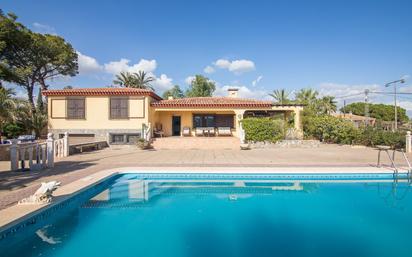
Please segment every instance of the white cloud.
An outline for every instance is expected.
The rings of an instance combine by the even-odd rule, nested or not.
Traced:
[[[242,59],[243,60],[238,60],[230,61],[226,59],[219,59],[215,62],[214,63],[215,67],[222,69],[226,69],[237,74],[239,74],[250,71],[255,70],[255,65],[253,61]]]
[[[349,99],[353,100],[358,99],[363,99],[365,90],[374,91],[383,91],[383,87],[379,85],[375,84],[371,84],[349,85],[345,84],[327,83],[321,83],[317,88],[321,96],[328,95],[334,96],[337,97],[344,99]]]
[[[156,91],[158,91],[162,92],[171,88],[172,88],[173,84],[173,82],[172,84],[173,79],[168,77],[166,74],[161,74],[160,77],[156,78],[155,83],[154,81],[153,85]]]
[[[156,60],[151,60],[141,59],[139,62],[129,66],[130,60],[123,58],[122,58],[118,61],[114,61],[104,64],[104,69],[105,67],[106,72],[113,74],[117,74],[121,72],[130,72],[132,73],[140,71],[144,71],[148,73],[152,72],[157,68],[157,64]]]
[[[256,86],[260,81],[260,80],[264,77],[260,75],[260,76],[257,77],[256,80],[252,81],[252,86],[255,87],[256,87]]]
[[[39,22],[35,22],[31,25],[33,25],[33,29],[34,31],[39,33],[46,34],[56,35],[56,32],[54,27],[45,24],[37,23]]]
[[[190,85],[195,78],[195,76],[189,76],[185,79],[185,83],[189,85]]]
[[[320,93],[321,96],[328,95],[335,96],[339,107],[343,106],[344,99],[347,105],[354,102],[364,101],[365,93],[366,88],[371,92],[368,95],[368,101],[371,103],[381,103],[393,105],[393,95],[389,94],[373,93],[376,92],[383,92],[392,93],[393,89],[386,88],[381,85],[374,84],[354,85],[343,84],[329,83],[323,83],[316,87]],[[403,99],[408,99],[399,94],[398,99],[398,105],[408,111],[408,115],[412,115],[412,101],[402,100]],[[408,87],[400,87],[399,90],[401,92],[411,92]]]
[[[245,86],[235,86],[229,85],[221,86],[223,87],[217,85],[214,94],[216,96],[228,96],[228,89],[231,88],[235,88],[239,89],[238,93],[238,97],[243,98],[247,98],[263,100],[270,100],[270,98],[265,90],[252,90],[249,88]]]
[[[231,62],[225,59],[220,59],[218,60],[213,64],[217,67],[223,69],[228,69],[230,67],[231,63]]]
[[[205,67],[204,70],[205,73],[210,74],[215,72],[215,70],[211,65],[210,67],[209,65]]]
[[[399,106],[407,110],[408,112],[409,115],[412,110],[412,101],[400,101],[399,104]],[[392,105],[394,104],[392,103],[391,103]]]
[[[103,67],[101,66],[95,58],[85,55],[79,52],[77,52],[78,56],[79,72],[81,74],[98,72],[102,70]]]

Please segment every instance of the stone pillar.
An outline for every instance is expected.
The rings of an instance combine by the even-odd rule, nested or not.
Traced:
[[[54,142],[53,135],[52,133],[48,133],[47,138],[47,167],[49,168],[53,168],[54,166]]]
[[[245,132],[242,126],[242,122],[239,122],[239,134],[240,142],[241,144],[245,144]]]
[[[298,130],[302,131],[301,116],[300,118],[301,114],[300,110],[295,110],[294,113],[295,114],[294,117],[294,126],[296,130]]]
[[[66,132],[64,133],[63,142],[63,157],[65,157],[69,156],[69,137],[68,132]]]
[[[406,153],[411,153],[412,151],[412,145],[411,138],[412,140],[411,132],[409,131],[407,131],[406,138]]]
[[[12,140],[12,144],[10,146],[10,157],[11,171],[17,171],[18,169],[18,153],[17,149],[18,145],[17,144],[17,140],[15,139]]]
[[[241,127],[241,121],[244,117],[245,110],[235,110],[236,132],[237,137],[240,138],[241,138],[242,134],[241,133],[242,128]]]
[[[27,148],[28,150],[29,166],[29,169],[32,170],[33,166],[33,153],[34,147],[32,146],[30,146]]]

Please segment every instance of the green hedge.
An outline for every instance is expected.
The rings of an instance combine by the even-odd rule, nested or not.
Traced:
[[[284,122],[283,120],[267,118],[247,118],[242,120],[242,126],[245,131],[245,136],[247,141],[258,142],[265,142],[263,141],[275,142],[284,139],[285,134],[284,127]]]
[[[308,118],[305,124],[304,131],[306,138],[315,138],[328,143],[349,144],[359,144],[368,146],[385,145],[395,148],[403,148],[405,145],[405,132],[392,132],[370,127],[362,128],[357,128],[349,121],[329,115],[324,115],[320,116],[316,116]]]
[[[320,140],[324,142],[332,143],[347,144],[351,144],[357,137],[357,130],[355,126],[349,121],[344,120],[333,116],[325,115],[311,117],[306,123],[304,130],[306,137],[315,138]]]
[[[405,132],[395,132],[378,129],[370,127],[359,129],[357,137],[354,143],[369,146],[385,145],[390,146],[393,148],[404,148],[405,146],[406,136]]]

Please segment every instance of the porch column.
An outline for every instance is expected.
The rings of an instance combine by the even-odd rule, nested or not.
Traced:
[[[246,110],[235,110],[236,129],[236,133],[237,137],[241,139],[242,135],[241,129],[240,122],[243,118],[245,111]]]
[[[302,137],[303,135],[303,130],[301,120],[301,110],[297,108],[294,111],[294,126],[295,130],[297,130],[301,135]]]

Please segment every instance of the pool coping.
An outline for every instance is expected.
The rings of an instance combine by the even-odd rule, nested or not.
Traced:
[[[103,170],[70,183],[59,188],[54,192],[55,199],[52,203],[36,205],[37,204],[14,205],[0,211],[0,236],[6,231],[33,216],[62,203],[73,196],[92,187],[97,184],[119,174],[133,173],[140,174],[182,174],[247,174],[254,175],[263,174],[283,175],[290,174],[312,174],[316,175],[327,174],[377,174],[388,175],[393,174],[394,171],[386,168],[368,167],[363,166],[359,167],[354,166],[350,167],[318,167],[313,166],[309,167],[216,167],[126,167]],[[406,174],[407,171],[401,169],[400,174]]]

